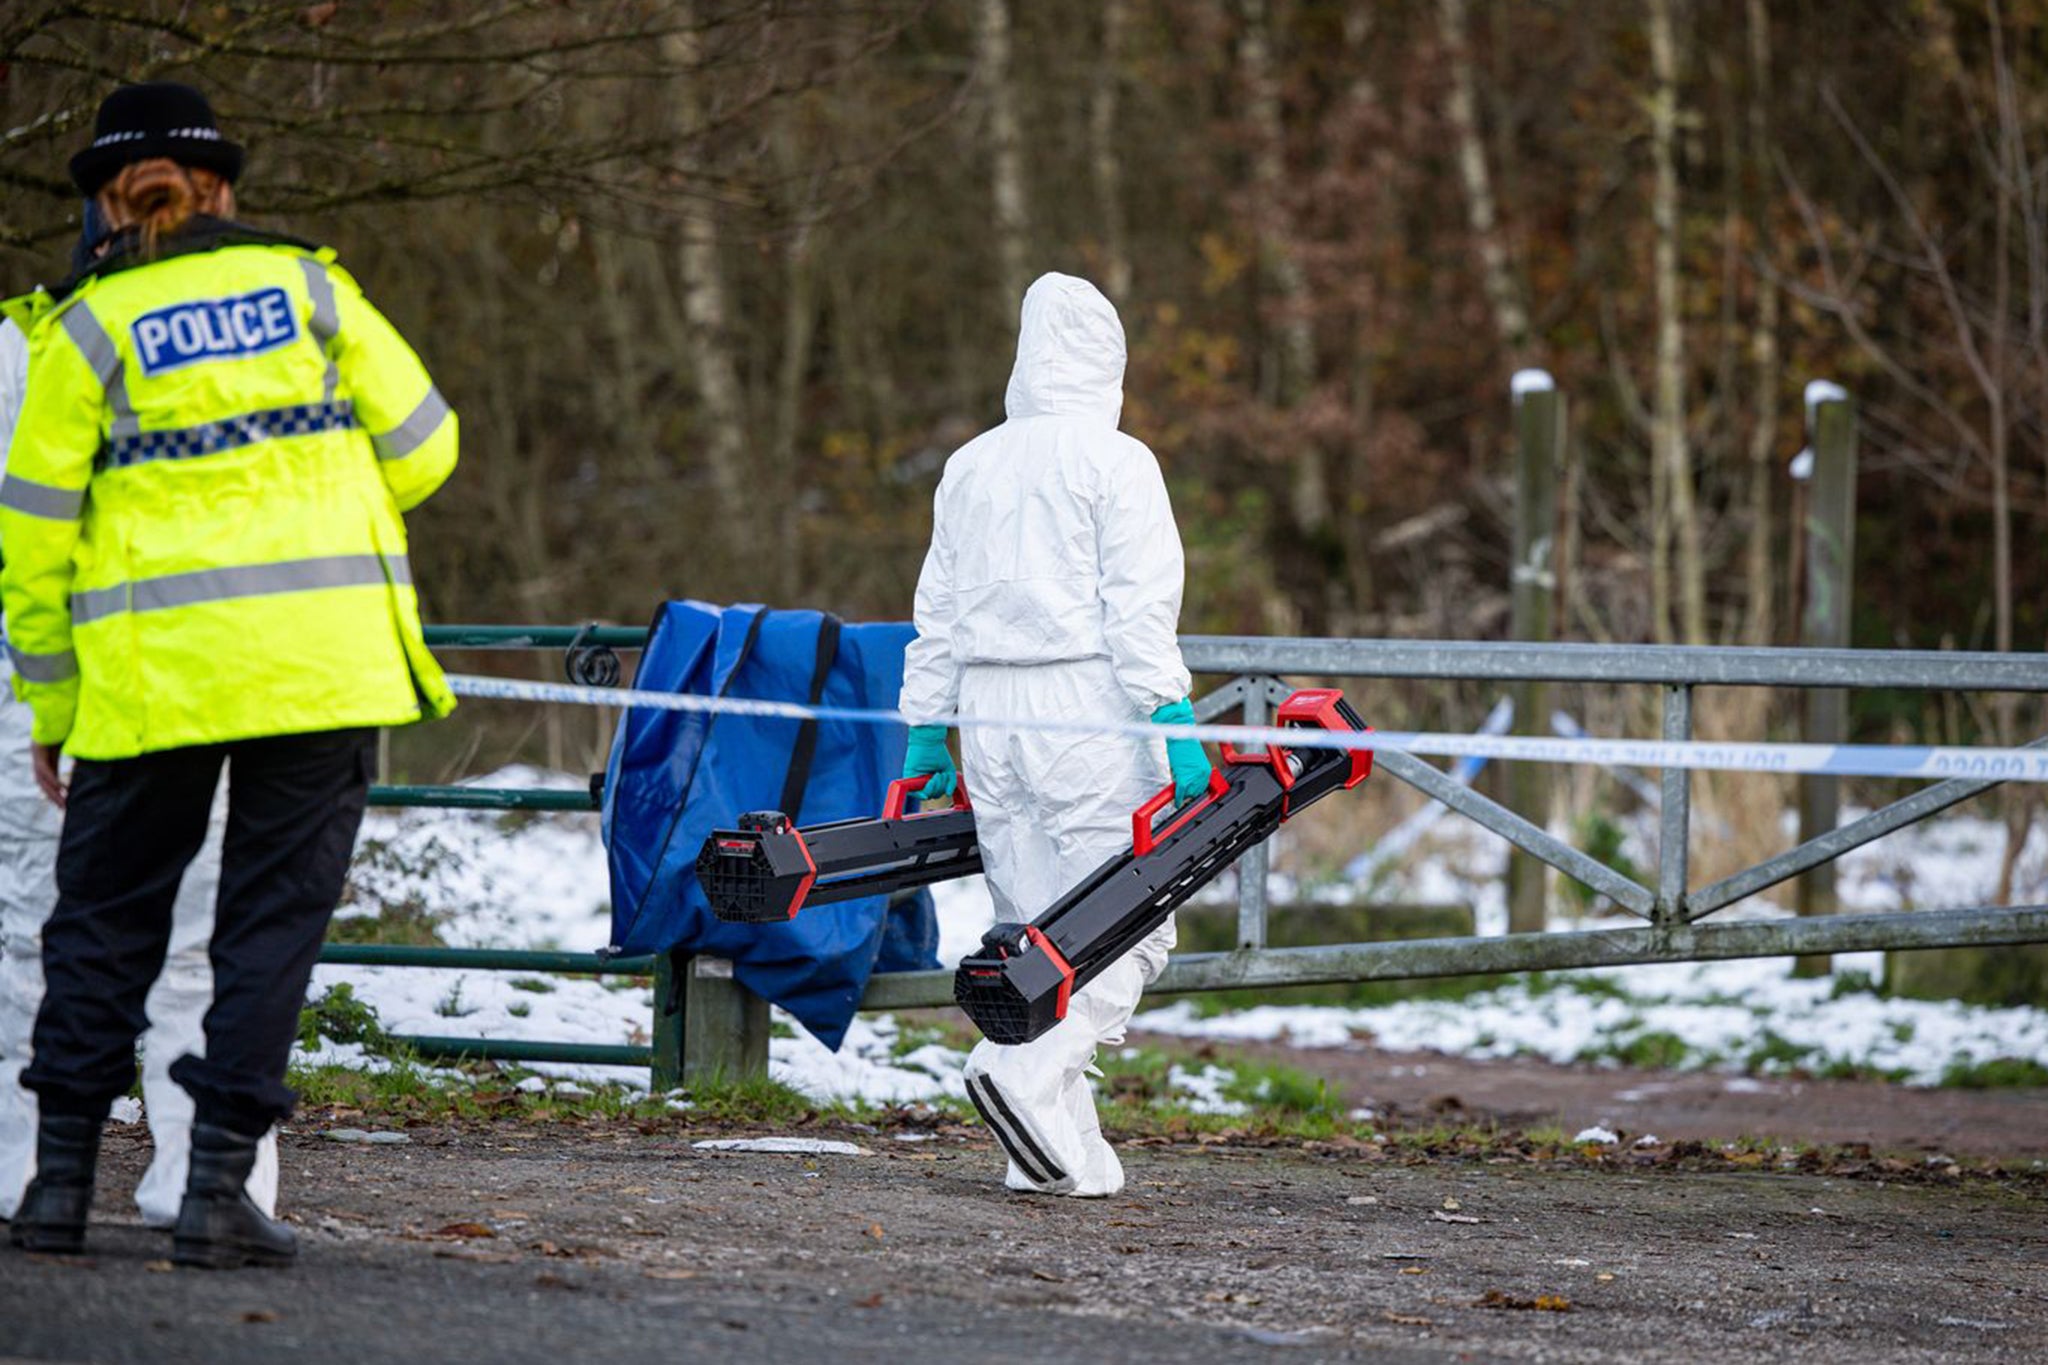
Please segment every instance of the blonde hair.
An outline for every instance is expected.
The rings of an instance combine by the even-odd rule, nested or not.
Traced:
[[[223,204],[232,205],[226,180],[213,171],[184,166],[170,159],[158,157],[127,164],[99,193],[99,206],[110,228],[118,231],[132,227],[140,229],[142,254],[147,258],[155,256],[164,237],[179,230],[199,212],[221,212]]]

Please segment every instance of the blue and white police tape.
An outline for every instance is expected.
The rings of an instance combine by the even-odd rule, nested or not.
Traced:
[[[1201,740],[1254,748],[1270,744],[1299,749],[1394,751],[1426,756],[1720,771],[1884,777],[1931,780],[1956,778],[1993,781],[2048,782],[2048,748],[2019,748],[1639,740],[1380,731],[1370,733],[1210,724],[1190,726],[1127,722],[960,716],[938,722],[953,727]],[[771,719],[907,726],[900,712],[731,697],[713,697],[527,681],[472,675],[451,675],[447,680],[457,695],[480,699],[647,709]]]

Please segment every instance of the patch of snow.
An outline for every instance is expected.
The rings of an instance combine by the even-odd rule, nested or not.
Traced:
[[[796,1029],[793,1037],[776,1037],[770,1043],[770,1075],[820,1103],[861,1101],[894,1104],[966,1096],[963,1069],[967,1054],[938,1044],[924,1044],[900,1057],[892,1056],[899,1030],[892,1016],[855,1016],[839,1052],[834,1054],[805,1031]]]
[[[765,1137],[746,1139],[714,1139],[697,1141],[692,1144],[693,1150],[781,1154],[866,1156],[871,1154],[866,1149],[851,1143],[830,1140],[788,1137]]]
[[[939,883],[930,888],[934,898],[939,930],[938,958],[943,966],[951,967],[978,948],[983,935],[995,922],[993,903],[982,876],[975,876]]]
[[[1299,1047],[1346,1047],[1361,1037],[1390,1052],[1437,1052],[1473,1058],[1536,1057],[1560,1064],[1589,1060],[1608,1063],[1642,1039],[1681,1067],[1774,1073],[1841,1066],[1897,1074],[1912,1084],[1935,1085],[1951,1067],[2011,1057],[2048,1064],[2048,1010],[1885,998],[1859,991],[1836,996],[1832,979],[1794,978],[1787,958],[1664,964],[1556,973],[1535,989],[1523,981],[1458,1000],[1412,1000],[1371,1007],[1265,1005],[1205,1018],[1187,1001],[1138,1014],[1132,1028],[1183,1037],[1235,1041],[1285,1041]],[[1754,1093],[1757,1082],[1730,1082],[1735,1093]],[[1575,978],[1588,981],[1589,990],[1572,988]]]
[[[1200,1071],[1192,1071],[1178,1064],[1171,1066],[1167,1077],[1169,1085],[1184,1096],[1183,1101],[1190,1110],[1199,1113],[1240,1117],[1251,1110],[1248,1104],[1225,1096],[1223,1089],[1236,1079],[1234,1072],[1211,1063],[1204,1065]]]
[[[1823,379],[1814,379],[1805,384],[1803,397],[1810,424],[1814,410],[1824,403],[1834,401],[1846,401],[1848,397],[1847,391],[1838,383]]]
[[[1585,1143],[1607,1145],[1618,1143],[1620,1135],[1602,1126],[1596,1125],[1581,1130],[1573,1139],[1573,1143]]]
[[[411,1143],[409,1136],[401,1132],[385,1130],[367,1130],[350,1127],[321,1130],[317,1135],[326,1140],[349,1144],[380,1145],[402,1145]]]
[[[1458,1001],[1412,1001],[1365,1009],[1265,1005],[1204,1019],[1186,1002],[1141,1014],[1134,1026],[1183,1037],[1287,1041],[1302,1047],[1353,1047],[1362,1039],[1384,1049],[1486,1057],[1529,1055],[1563,1062],[1608,1057],[1652,1033],[1661,1052],[1682,1051],[1681,1065],[1736,1071],[1838,1063],[1902,1074],[1920,1084],[1936,1082],[1951,1065],[2009,1057],[2048,1062],[2048,1011],[1895,1000],[1854,992],[1833,999],[1833,982],[1792,978],[1783,958],[1555,973],[1534,993],[1520,983]],[[419,907],[452,945],[596,950],[609,939],[607,865],[595,815],[379,809],[366,817],[345,916],[400,903]],[[390,1032],[616,1044],[646,1042],[655,1006],[648,988],[618,979],[471,971],[320,966],[311,993],[346,981]],[[1852,853],[1837,866],[1843,909],[1868,913],[1988,903],[2004,845],[1997,821],[1954,816],[1904,831]],[[771,1041],[771,1074],[818,1102],[912,1103],[964,1097],[961,1051],[932,1043],[897,1054],[898,1026],[889,1016],[858,1016],[836,1055],[799,1030]],[[1482,935],[1505,930],[1505,842],[1462,821],[1444,820],[1369,888],[1375,899],[1471,904]],[[994,915],[985,882],[979,876],[936,886],[941,961],[951,964],[976,947]],[[1287,872],[1289,832],[1281,832],[1274,899],[1344,902],[1361,894],[1357,884],[1303,882]],[[2048,893],[2048,822],[2035,822],[2016,866],[2016,897],[2033,901]],[[646,1069],[539,1063],[531,1070],[575,1086],[610,1083],[645,1089]],[[322,1041],[293,1060],[381,1071],[392,1065],[354,1045]],[[513,767],[475,780],[481,785],[578,789],[581,777]],[[1625,854],[1647,867],[1653,858],[1654,812],[1622,819]],[[1785,911],[1761,895],[1716,916],[1717,921],[1779,917]],[[1842,954],[1835,969],[1881,975],[1881,954]],[[1638,922],[1613,916],[1560,923],[1559,927],[1633,926]],[[1229,900],[1235,879],[1225,876],[1204,891],[1203,902]],[[1725,1082],[1731,1094],[1765,1088],[1739,1075]],[[1757,1052],[1766,1032],[1784,1044]],[[1575,990],[1574,977],[1604,984]]]

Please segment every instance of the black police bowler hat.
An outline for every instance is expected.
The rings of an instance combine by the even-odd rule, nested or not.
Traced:
[[[209,103],[199,90],[179,83],[155,82],[120,86],[103,101],[97,113],[93,142],[71,159],[68,170],[81,193],[92,197],[127,164],[162,157],[189,166],[214,171],[233,183],[243,165],[243,148],[222,136]]]

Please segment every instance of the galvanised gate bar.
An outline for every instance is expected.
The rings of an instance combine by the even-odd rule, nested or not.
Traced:
[[[1247,854],[1239,870],[1237,951],[1177,956],[1153,991],[1167,993],[1728,958],[2048,942],[2048,905],[1719,923],[1707,921],[1717,911],[1999,785],[1995,780],[1945,780],[1708,886],[1692,888],[1686,863],[1691,811],[1689,772],[1665,769],[1661,779],[1660,838],[1654,886],[1637,883],[1409,753],[1379,751],[1376,773],[1406,783],[1599,893],[1644,922],[1641,928],[1280,948],[1266,948],[1268,848]],[[1694,693],[1700,686],[2048,693],[2048,657],[1984,653],[1393,641],[1191,636],[1181,643],[1194,672],[1231,678],[1196,702],[1197,717],[1209,722],[1241,708],[1246,724],[1264,725],[1291,688],[1275,675],[1334,681],[1555,682],[1650,686],[1660,689],[1663,740],[1692,738]],[[655,976],[655,1007],[651,1047],[556,1044],[515,1040],[407,1039],[424,1057],[651,1065],[658,1090],[695,1075],[757,1068],[766,1054],[767,1011],[732,985],[729,965],[702,959],[675,966],[666,959],[602,959],[597,955],[330,944],[323,963]],[[429,643],[444,648],[606,650],[644,645],[646,631],[632,628],[429,627]],[[589,794],[451,787],[379,787],[373,804],[474,809],[594,810]],[[950,1005],[953,973],[943,970],[875,976],[862,1002],[865,1009],[901,1009]]]

